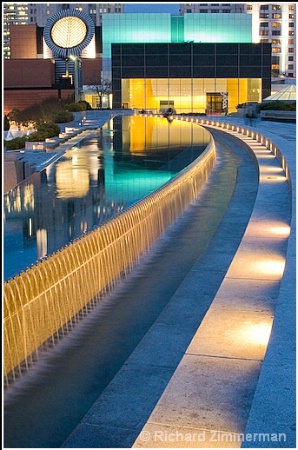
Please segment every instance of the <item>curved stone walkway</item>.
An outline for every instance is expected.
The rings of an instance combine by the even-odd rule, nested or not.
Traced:
[[[281,380],[274,386],[261,371],[271,331],[275,309],[272,294],[274,289],[278,294],[286,262],[291,221],[291,207],[289,185],[278,159],[262,144],[235,131],[230,133],[235,134],[253,150],[259,167],[259,188],[252,216],[238,250],[216,295],[206,315],[171,380],[135,443],[133,447],[198,447],[203,448],[275,447],[292,447],[294,440],[293,426],[295,422],[292,400],[285,409],[292,413],[286,422],[278,420],[274,423],[269,406],[274,394],[268,399],[264,392],[274,388],[277,393]],[[293,366],[295,362],[292,341],[283,364],[279,369],[279,374],[292,356],[292,375],[286,380],[282,377],[282,382],[287,389],[284,393],[288,399],[293,390]],[[271,367],[270,376],[275,369],[270,361]]]
[[[261,391],[268,386],[266,351],[272,348],[268,343],[274,315],[278,316],[283,284],[285,264],[292,247],[291,237],[293,230],[293,222],[290,186],[285,177],[286,165],[278,160],[262,143],[233,131],[234,135],[252,148],[260,171],[258,194],[252,216],[237,252],[209,309],[166,388],[134,443],[133,447],[213,447],[268,447],[279,446],[290,447],[296,438],[292,427],[295,421],[292,404],[285,405],[286,400],[282,392],[283,408],[289,415],[287,423],[274,422],[272,415],[266,416],[268,409],[261,411],[264,404]],[[162,345],[160,330],[153,327],[138,348],[141,353],[134,353],[78,427],[65,443],[63,447],[131,447],[130,439],[132,422],[130,418],[146,408],[135,401],[133,386],[139,386],[145,397],[143,402],[149,401],[150,390],[135,384],[135,378],[140,374],[135,366],[132,374],[128,367],[135,361],[142,360],[146,367],[160,364],[158,345]],[[208,251],[209,265],[204,260],[204,267],[198,262],[177,291],[172,301],[203,295],[197,289],[212,283],[212,272],[220,269],[221,262],[218,253]],[[291,360],[287,368],[290,376],[286,383],[291,394],[295,360]],[[123,398],[127,400],[127,407],[123,410],[113,409],[113,400]],[[240,219],[241,211],[238,205],[232,212],[237,223]],[[204,284],[198,283],[198,277],[204,276]],[[149,361],[143,361],[148,355],[143,349],[149,349]],[[165,309],[165,319],[170,313],[170,309]],[[225,241],[222,235],[217,247]],[[279,391],[280,380],[274,388]],[[141,422],[135,421],[135,430]],[[127,383],[118,382],[126,377]],[[272,336],[276,330],[275,321]],[[291,331],[293,340],[293,329],[291,323]]]

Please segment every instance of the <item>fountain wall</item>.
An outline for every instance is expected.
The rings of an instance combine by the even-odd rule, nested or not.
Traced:
[[[102,226],[77,240],[13,278],[4,283],[4,377],[11,373],[14,377],[22,372],[22,367],[29,365],[33,354],[37,354],[40,347],[51,338],[54,344],[54,338],[59,330],[67,329],[69,325],[90,302],[99,297],[107,289],[113,286],[124,272],[131,269],[138,259],[156,240],[183,212],[196,197],[212,170],[216,158],[214,141],[211,137],[210,143],[202,154],[191,164],[165,185]]]

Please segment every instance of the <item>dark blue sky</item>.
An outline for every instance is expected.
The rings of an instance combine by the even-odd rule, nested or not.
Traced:
[[[156,2],[148,3],[126,3],[124,2],[125,7],[124,8],[124,12],[128,13],[132,13],[141,12],[139,13],[148,12],[154,13],[159,12],[163,12],[177,14],[179,13],[179,7],[180,3],[154,3]]]

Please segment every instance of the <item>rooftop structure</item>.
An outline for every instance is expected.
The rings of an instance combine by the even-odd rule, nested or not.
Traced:
[[[271,101],[296,102],[296,86],[294,85],[291,85],[287,86],[283,89],[278,92],[277,92],[270,96],[265,98],[263,101]]]

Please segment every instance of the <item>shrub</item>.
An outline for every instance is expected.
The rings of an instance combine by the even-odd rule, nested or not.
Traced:
[[[66,123],[71,122],[74,120],[74,116],[71,112],[67,111],[63,111],[58,113],[53,116],[53,121],[56,123]]]
[[[296,102],[289,103],[280,101],[266,101],[268,102],[264,102],[258,105],[258,111],[265,110],[273,110],[292,111],[296,111]]]
[[[42,123],[37,126],[37,130],[33,133],[28,136],[28,141],[43,141],[47,138],[52,138],[50,137],[58,136],[60,132],[60,130],[59,126],[54,123],[49,122],[51,123]]]
[[[46,141],[44,140],[48,137],[53,137],[46,134],[48,133],[37,131],[28,136],[27,140],[31,142],[40,141]]]
[[[18,137],[8,141],[4,141],[4,145],[5,145],[7,150],[16,150],[21,149],[25,147],[26,137],[27,136],[22,136],[24,137]]]
[[[83,110],[91,110],[92,108],[89,102],[88,102],[84,100],[77,102],[82,105],[81,106],[83,107]]]
[[[48,134],[48,137],[58,136],[60,132],[60,128],[56,123],[52,122],[48,122],[46,123],[42,123],[37,126],[37,132],[44,132]]]
[[[88,102],[84,101],[80,101],[78,102],[72,103],[65,105],[65,109],[68,111],[76,112],[88,110],[86,109],[92,109],[90,104]]]

